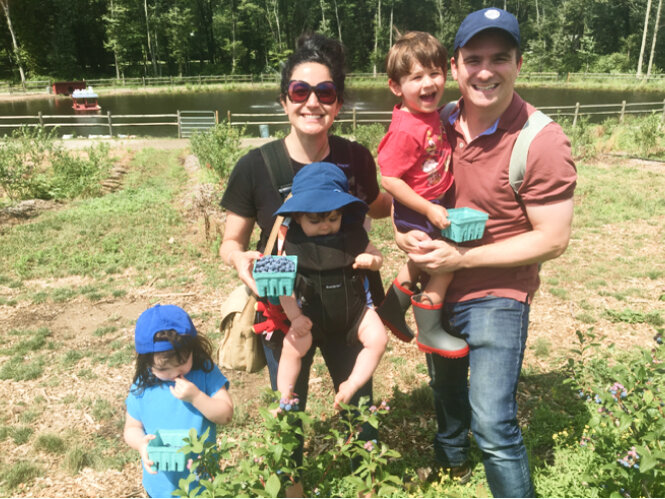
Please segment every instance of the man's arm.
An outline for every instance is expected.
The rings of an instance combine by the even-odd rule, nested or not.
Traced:
[[[573,198],[563,201],[546,205],[536,205],[526,206],[526,211],[533,230],[498,242],[471,248],[457,246],[441,240],[419,242],[419,249],[425,253],[410,252],[409,257],[427,271],[436,273],[451,272],[465,268],[490,267],[511,267],[543,262],[560,256],[566,250],[570,238],[573,213]]]

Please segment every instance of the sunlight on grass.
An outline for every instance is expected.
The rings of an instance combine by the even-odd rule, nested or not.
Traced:
[[[167,244],[171,237],[179,237],[185,229],[181,216],[170,200],[180,192],[184,180],[182,170],[173,155],[153,152],[152,156],[146,153],[137,157],[138,172],[128,176],[128,184],[134,186],[104,197],[74,202],[69,209],[45,213],[34,223],[14,227],[6,233],[0,241],[0,262],[5,269],[22,278],[73,275],[95,275],[99,270],[112,267],[117,270],[133,267],[143,269],[175,265],[182,255],[182,247]],[[156,174],[156,168],[164,169],[163,161],[167,166],[164,173]]]

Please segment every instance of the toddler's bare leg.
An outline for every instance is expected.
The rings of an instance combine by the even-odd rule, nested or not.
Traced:
[[[423,294],[431,303],[431,305],[439,305],[443,302],[447,289],[453,277],[453,273],[446,273],[444,274],[437,274],[431,275],[430,279],[425,288]]]
[[[311,332],[305,335],[299,336],[291,331],[284,338],[283,345],[278,368],[277,381],[277,387],[282,397],[290,397],[300,371],[303,357],[312,345],[312,337]]]
[[[347,380],[341,383],[338,391],[335,397],[334,406],[336,409],[340,409],[340,403],[348,404],[351,399],[359,389],[369,381],[377,367],[382,356],[385,351],[388,339],[385,329],[381,320],[375,311],[368,308],[359,326],[358,335],[363,347],[357,357],[352,371]]]

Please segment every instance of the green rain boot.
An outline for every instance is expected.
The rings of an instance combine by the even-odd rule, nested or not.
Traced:
[[[415,336],[414,332],[406,323],[405,318],[405,314],[411,304],[411,298],[414,292],[399,284],[397,280],[395,279],[388,291],[384,300],[379,307],[375,308],[377,313],[383,322],[396,337],[405,342],[411,342]]]
[[[418,349],[427,353],[433,353],[448,358],[461,358],[468,355],[469,349],[467,344],[463,339],[453,336],[444,330],[441,324],[441,312],[442,304],[436,305],[431,305],[421,302],[425,294],[421,293],[411,297],[415,319],[418,331],[417,340]]]

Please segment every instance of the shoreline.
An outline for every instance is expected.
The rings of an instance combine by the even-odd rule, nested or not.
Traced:
[[[94,87],[96,92],[100,95],[112,96],[125,95],[183,94],[211,92],[221,90],[278,89],[279,82],[218,83],[195,85],[135,86],[115,87]],[[516,83],[516,89],[525,88],[565,88],[573,90],[587,90],[591,89],[621,91],[637,90],[648,93],[665,93],[665,81],[638,82],[617,80],[603,81],[592,80],[567,82],[568,81],[539,81],[529,80],[526,75],[523,79],[518,79]],[[47,91],[39,92],[33,92],[23,93],[0,93],[0,102],[10,102],[47,99],[68,98],[68,96],[57,94],[53,94]],[[386,88],[386,82],[382,77],[374,80],[350,78],[347,84],[349,89],[358,88]],[[457,88],[457,82],[448,77],[446,88]]]

